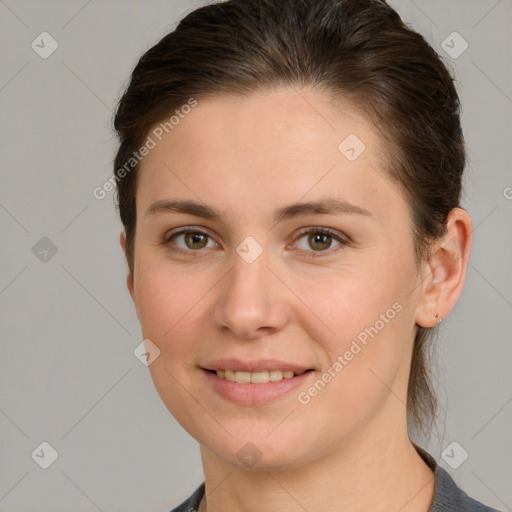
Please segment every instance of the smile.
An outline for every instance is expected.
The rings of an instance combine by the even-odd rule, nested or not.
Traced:
[[[277,382],[285,379],[289,379],[306,372],[306,370],[298,372],[290,371],[275,370],[251,372],[245,371],[217,370],[215,372],[217,376],[223,379],[241,384],[247,383],[264,384],[271,382]]]
[[[313,370],[307,370],[301,369],[296,372],[292,370],[266,370],[250,371],[228,370],[211,370],[202,368],[202,372],[205,377],[210,389],[217,395],[230,402],[240,406],[258,406],[271,403],[277,400],[283,400],[294,396],[292,392],[306,385],[317,373]]]

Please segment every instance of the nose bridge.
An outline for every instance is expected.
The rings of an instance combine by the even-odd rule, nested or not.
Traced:
[[[241,338],[249,338],[261,335],[263,331],[268,332],[281,328],[286,321],[286,305],[283,297],[279,298],[275,281],[269,268],[269,253],[253,239],[246,240],[237,247],[232,259],[232,266],[221,289],[221,296],[216,304],[215,317],[219,327],[228,329]]]

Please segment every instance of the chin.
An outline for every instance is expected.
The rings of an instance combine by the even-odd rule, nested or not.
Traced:
[[[258,472],[259,471],[278,471],[287,470],[300,467],[307,462],[307,458],[298,454],[296,448],[292,447],[283,448],[282,446],[277,449],[273,447],[257,445],[247,441],[241,448],[235,447],[219,447],[209,448],[216,456],[222,459],[228,464],[243,470]]]
[[[239,428],[238,432],[227,424],[226,427],[233,437],[223,433],[222,438],[217,436],[212,439],[211,433],[202,432],[203,435],[194,436],[203,447],[228,464],[243,469],[254,471],[278,471],[296,468],[316,459],[314,453],[319,452],[318,448],[308,447],[305,441],[312,439],[316,436],[309,436],[294,427],[293,431],[283,428],[281,432],[276,432],[280,427],[274,432],[269,435],[279,422],[268,428],[262,429],[262,432],[255,432],[253,425],[245,429]]]

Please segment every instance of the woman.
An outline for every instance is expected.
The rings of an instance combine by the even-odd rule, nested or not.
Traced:
[[[115,124],[121,143],[114,165],[122,224],[121,244],[130,267],[127,282],[142,327],[152,379],[167,409],[200,444],[205,481],[176,511],[323,510],[419,512],[493,510],[468,497],[426,451],[410,441],[407,428],[416,426],[428,433],[435,419],[435,402],[425,358],[431,333],[453,308],[463,288],[471,240],[471,219],[459,205],[465,153],[459,115],[459,100],[448,71],[423,37],[406,27],[392,8],[380,0],[235,0],[198,8],[140,59],[116,113]]]

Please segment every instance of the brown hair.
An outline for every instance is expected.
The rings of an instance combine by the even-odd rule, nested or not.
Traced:
[[[151,128],[191,100],[223,94],[244,95],[260,90],[271,90],[280,86],[307,86],[350,101],[365,112],[379,128],[386,158],[386,172],[403,192],[411,209],[413,238],[417,261],[427,258],[432,242],[444,236],[448,212],[460,204],[462,174],[465,164],[465,149],[459,114],[459,99],[450,74],[439,57],[422,36],[406,26],[395,11],[382,0],[232,0],[203,6],[187,15],[176,28],[143,55],[133,71],[130,82],[118,106],[113,122],[121,143],[114,164],[120,216],[126,231],[128,264],[132,272],[136,216],[137,161],[127,173],[126,164],[144,143]],[[425,432],[435,423],[437,402],[432,387],[427,359],[431,330],[417,325],[409,382],[407,408],[412,424]]]

